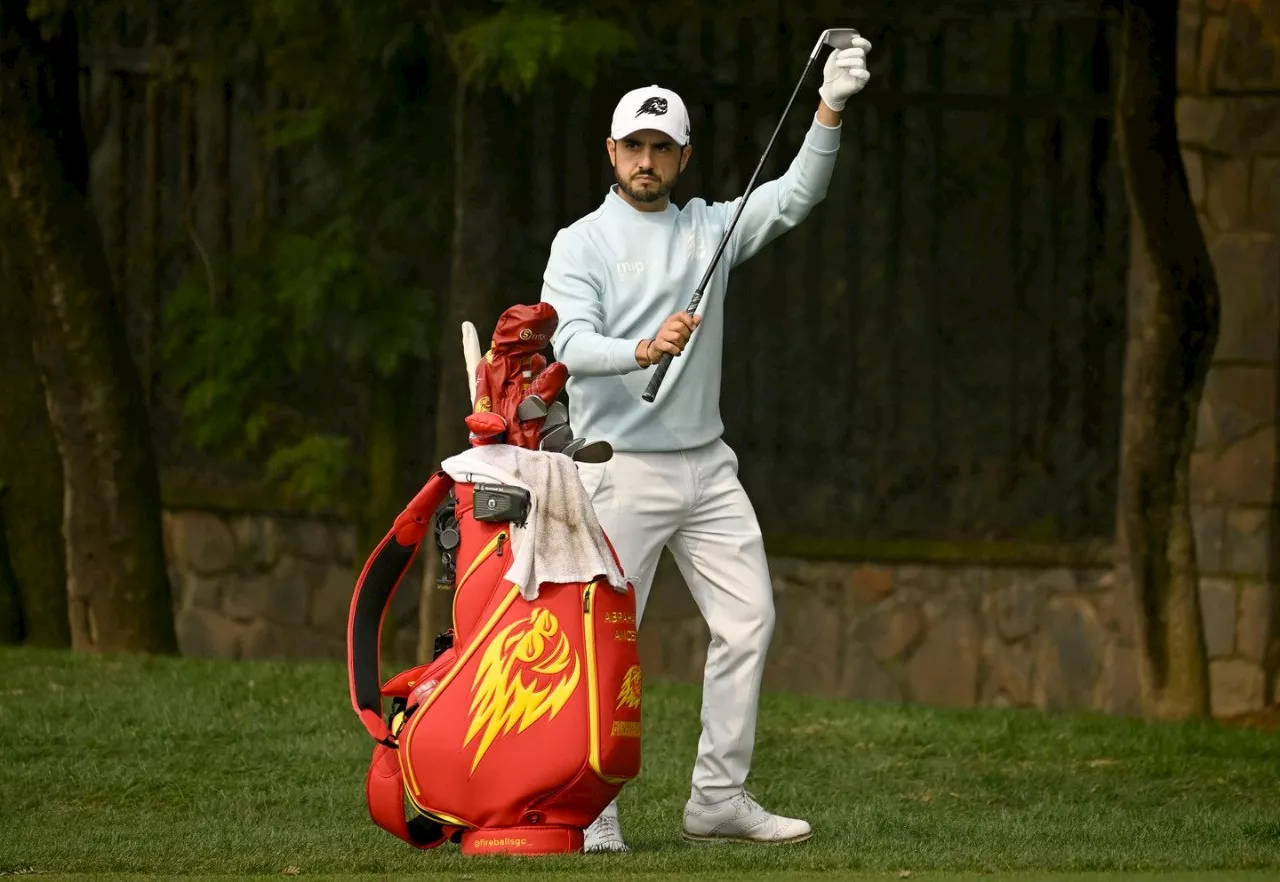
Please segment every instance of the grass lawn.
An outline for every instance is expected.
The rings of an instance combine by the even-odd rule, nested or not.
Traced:
[[[350,708],[343,665],[88,657],[0,648],[0,875],[35,872],[38,878],[281,876],[477,880],[501,877],[660,880],[696,877],[707,882],[756,876],[773,882],[830,879],[976,880],[997,877],[1060,882],[1151,879],[1172,882],[1280,879],[1280,734],[1206,724],[1155,727],[1112,718],[1008,711],[955,712],[767,694],[763,704],[751,789],[767,806],[810,819],[817,836],[798,846],[690,845],[679,839],[679,823],[698,735],[699,689],[646,683],[644,774],[622,796],[623,823],[634,853],[527,859],[461,857],[453,845],[421,853],[382,831],[367,818],[362,787],[372,742]]]

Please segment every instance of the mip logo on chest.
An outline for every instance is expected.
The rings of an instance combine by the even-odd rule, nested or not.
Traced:
[[[621,261],[616,264],[617,273],[619,278],[624,278],[633,277],[641,274],[645,271],[646,267],[643,261],[635,260],[630,260],[626,261]]]

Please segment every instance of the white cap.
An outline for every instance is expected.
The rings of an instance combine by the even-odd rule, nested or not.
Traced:
[[[688,113],[682,100],[675,92],[655,85],[629,91],[618,103],[613,114],[610,137],[619,140],[637,131],[648,129],[658,130],[670,136],[678,145],[683,146],[689,142],[691,129]]]

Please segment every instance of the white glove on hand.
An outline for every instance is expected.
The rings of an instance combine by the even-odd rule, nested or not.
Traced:
[[[869,80],[870,74],[866,67],[866,54],[871,48],[870,42],[860,36],[854,38],[852,47],[832,51],[827,58],[824,68],[824,81],[819,90],[820,97],[832,110],[842,111],[848,99],[862,89]]]

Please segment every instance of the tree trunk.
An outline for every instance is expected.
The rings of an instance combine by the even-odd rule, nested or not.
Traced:
[[[5,62],[0,87],[0,190],[21,236],[20,247],[31,269],[32,286],[28,306],[36,358],[46,390],[47,406],[64,468],[64,524],[72,647],[85,650],[171,652],[177,649],[170,589],[163,546],[159,483],[142,385],[130,353],[99,230],[87,196],[87,152],[79,117],[77,37],[73,16],[65,15],[56,36],[47,40],[25,14],[26,0],[0,0],[0,38]]]
[[[7,488],[0,483],[0,644],[21,644],[24,640],[26,628],[17,579],[12,570],[4,526],[3,501]]]
[[[1119,583],[1133,591],[1137,607],[1144,715],[1150,719],[1173,720],[1207,716],[1209,709],[1207,666],[1199,600],[1196,552],[1190,512],[1189,475],[1200,398],[1217,339],[1220,306],[1216,278],[1190,196],[1175,125],[1177,21],[1178,4],[1153,0],[1129,0],[1125,5],[1120,81],[1117,99],[1117,131],[1133,223],[1136,257],[1150,269],[1150,289],[1132,298],[1125,371],[1117,535]]]
[[[12,227],[0,216],[0,378],[0,427],[15,427],[14,431],[0,431],[0,522],[0,545],[8,550],[0,553],[0,568],[4,568],[12,582],[13,606],[9,614],[21,622],[20,640],[30,645],[65,648],[70,645],[66,572],[62,528],[63,498],[63,473],[40,375],[33,356],[31,330],[26,313],[26,300],[32,283],[28,267],[8,244],[16,237]]]
[[[422,473],[419,435],[425,424],[421,409],[403,406],[405,401],[418,401],[424,367],[416,358],[403,362],[393,376],[383,379],[370,389],[365,458],[366,483],[363,504],[357,514],[357,553],[353,563],[353,578],[357,578],[371,554],[390,529],[407,502],[421,487],[408,477],[417,479]],[[412,587],[421,577],[421,566],[429,548],[425,547],[407,574],[383,626],[383,648],[402,660],[416,652],[416,639],[421,624],[413,618],[413,601],[417,595]]]
[[[358,563],[359,568],[390,529],[395,519],[418,488],[406,485],[406,471],[415,437],[417,410],[403,406],[404,397],[413,391],[420,366],[416,360],[406,360],[393,376],[378,381],[369,391],[369,408],[365,458],[366,484],[365,498],[357,531]]]
[[[511,114],[509,102],[497,90],[473,91],[459,83],[454,98],[454,154],[455,184],[451,279],[443,323],[436,376],[435,464],[468,448],[468,432],[464,420],[471,408],[461,341],[461,322],[470,320],[476,327],[482,351],[488,346],[498,315],[514,302],[536,302],[541,292],[521,292],[512,282],[513,249],[503,232],[508,226],[513,197],[513,175],[526,166],[511,148],[517,139],[505,138],[499,121]],[[436,587],[440,560],[431,533],[420,553],[425,556],[419,606],[419,660],[430,660],[435,635],[449,626],[450,595]]]

